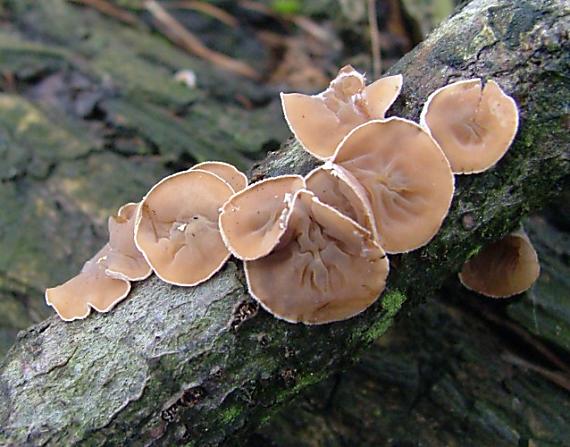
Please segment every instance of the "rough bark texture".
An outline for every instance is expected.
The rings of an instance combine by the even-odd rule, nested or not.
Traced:
[[[109,315],[96,315],[71,325],[51,318],[23,333],[0,366],[0,444],[63,445],[84,442],[90,445],[157,444],[217,445],[225,442],[234,444],[298,392],[330,376],[386,330],[405,301],[409,306],[429,297],[472,252],[514,228],[522,216],[539,207],[559,191],[570,172],[568,148],[569,57],[568,34],[570,9],[565,1],[525,1],[474,0],[438,29],[428,40],[391,70],[405,74],[404,90],[394,113],[417,120],[421,105],[431,91],[455,79],[477,76],[495,78],[517,101],[521,108],[521,130],[513,148],[495,169],[481,175],[458,178],[453,207],[438,237],[427,247],[405,256],[393,257],[389,286],[381,300],[363,315],[345,322],[316,328],[285,324],[258,310],[245,291],[241,266],[231,263],[207,284],[191,289],[168,286],[153,278],[135,287],[130,298]],[[304,172],[314,163],[293,143],[261,163],[253,175],[259,177],[286,172]]]
[[[570,438],[570,401],[562,386],[570,382],[557,365],[537,351],[538,341],[508,319],[514,307],[531,331],[561,345],[567,342],[570,269],[567,259],[570,255],[570,215],[564,215],[561,204],[526,221],[525,228],[538,252],[541,263],[541,277],[528,293],[510,300],[490,300],[465,290],[453,276],[437,297],[409,311],[363,355],[359,363],[345,372],[334,375],[283,409],[251,439],[249,446],[269,447],[420,446],[565,446]],[[559,359],[568,355],[561,350]]]

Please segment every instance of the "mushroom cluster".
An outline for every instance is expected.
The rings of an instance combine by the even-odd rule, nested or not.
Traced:
[[[46,300],[65,321],[87,317],[91,308],[105,313],[128,295],[131,281],[143,280],[153,271],[162,281],[179,286],[194,286],[212,277],[232,255],[244,262],[249,293],[272,315],[292,323],[321,324],[347,319],[360,313],[377,300],[385,288],[389,269],[388,254],[409,252],[427,244],[439,230],[449,210],[454,192],[454,174],[478,173],[492,166],[504,155],[516,134],[518,123],[517,105],[491,80],[483,88],[480,79],[457,82],[434,92],[425,104],[419,124],[400,117],[385,118],[385,114],[400,93],[403,80],[401,75],[382,78],[367,86],[363,75],[346,65],[323,93],[311,96],[294,93],[280,95],[286,121],[303,148],[324,163],[305,176],[291,175],[269,178],[248,186],[247,177],[228,163],[206,162],[160,180],[138,204],[126,204],[109,222],[110,242],[82,268],[81,273],[61,286],[46,290]]]

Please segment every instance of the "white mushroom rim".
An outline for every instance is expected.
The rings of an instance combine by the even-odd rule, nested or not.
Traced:
[[[234,166],[228,163],[219,161],[205,161],[192,166],[189,170],[203,170],[216,175],[229,184],[236,193],[241,191],[248,186],[248,177]],[[223,176],[220,171],[223,169],[230,173],[230,178],[227,177],[225,172]],[[232,176],[236,176],[238,182],[232,181]],[[239,185],[235,184],[239,182],[240,184]]]

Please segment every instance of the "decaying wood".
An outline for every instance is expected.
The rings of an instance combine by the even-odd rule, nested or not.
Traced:
[[[165,285],[154,277],[134,287],[131,298],[110,313],[67,325],[53,317],[23,333],[0,366],[0,445],[67,445],[84,442],[93,445],[136,445],[185,443],[198,446],[232,444],[272,416],[274,411],[305,388],[328,377],[365,346],[383,334],[405,302],[408,307],[428,297],[476,248],[513,230],[522,216],[555,196],[570,173],[567,105],[570,99],[568,35],[570,8],[564,0],[540,1],[474,0],[439,28],[425,42],[395,66],[390,73],[404,73],[405,85],[394,113],[417,120],[422,103],[433,90],[454,80],[478,76],[493,78],[520,103],[522,128],[512,149],[494,169],[482,175],[458,177],[453,207],[439,235],[425,248],[409,254],[393,257],[388,289],[379,302],[361,316],[345,322],[318,327],[286,324],[267,315],[247,296],[240,264],[231,263],[219,274],[201,286],[189,289]],[[264,160],[254,172],[254,178],[285,173],[305,173],[315,163],[293,143]]]

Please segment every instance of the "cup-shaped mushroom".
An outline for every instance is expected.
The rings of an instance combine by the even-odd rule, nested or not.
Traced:
[[[287,242],[279,246],[268,256],[244,263],[250,293],[267,310],[278,318],[294,323],[322,324],[347,319],[360,313],[376,301],[385,287],[389,266],[385,253],[368,231],[333,208],[320,202],[313,193],[302,189],[296,194],[287,233]]]
[[[218,226],[219,209],[233,194],[232,188],[218,176],[209,172],[198,170],[191,170],[171,175],[162,180],[153,187],[142,200],[137,213],[135,228],[135,242],[159,278],[168,283],[184,286],[194,286],[210,278],[224,265],[230,254],[223,241]]]
[[[120,208],[117,215],[109,217],[108,226],[110,239],[109,242],[110,249],[106,259],[106,274],[111,277],[133,281],[137,281],[145,279],[151,274],[152,270],[144,256],[136,246],[134,239],[134,232],[137,208],[139,204],[133,203],[128,203]]]
[[[190,170],[195,170],[197,169],[213,173],[213,174],[217,175],[229,184],[236,193],[246,188],[248,184],[247,176],[232,165],[224,162],[211,161],[195,164]]]
[[[389,109],[400,94],[403,82],[403,75],[393,75],[376,80],[365,88],[364,94],[366,103],[366,109],[368,114],[371,119],[380,119],[384,118],[387,111]]]
[[[252,185],[235,195],[223,206],[220,216],[220,227],[224,242],[233,255],[242,260],[253,260],[266,255],[272,251],[286,231],[287,221],[290,214],[292,199],[296,192],[306,186],[303,177],[295,175],[289,175],[265,179]]]
[[[413,122],[399,118],[391,118],[384,120],[370,121],[351,132],[338,148],[333,161],[351,173],[364,188],[372,208],[380,245],[389,253],[398,253],[410,251],[427,244],[438,231],[449,210],[454,190],[454,178],[447,160],[437,144],[426,131]]]
[[[420,124],[429,131],[447,156],[454,173],[461,174],[479,173],[491,167],[501,159],[512,143],[517,132],[519,119],[517,106],[513,98],[505,94],[495,81],[487,81],[483,89],[479,78],[457,82],[439,89],[430,95],[422,111]]]
[[[352,129],[372,119],[383,118],[387,110],[398,96],[402,85],[402,76],[398,75],[379,79],[365,88],[365,77],[350,66],[345,66],[339,72],[336,78],[332,81],[327,89],[319,94],[310,96],[296,93],[281,94],[282,105],[286,121],[296,138],[307,151],[316,157],[323,160],[330,158],[341,141]]]
[[[48,288],[45,293],[45,298],[48,305],[52,306],[60,317],[66,321],[70,321],[87,318],[92,308],[100,312],[107,312],[128,295],[131,286],[129,281],[110,277],[105,274],[106,266],[106,258],[111,248],[106,244],[93,258],[86,262],[78,275],[61,285],[53,288]]]
[[[340,166],[330,163],[318,167],[305,176],[306,188],[317,196],[320,201],[334,208],[346,216],[350,218],[371,232],[376,238],[376,226],[370,203],[367,197],[366,192],[362,186],[350,173]]]
[[[530,288],[540,275],[540,267],[537,254],[528,237],[523,231],[517,231],[496,242],[487,245],[477,254],[465,263],[459,275],[460,280],[465,287],[483,295],[494,298],[506,298],[523,292]]]

